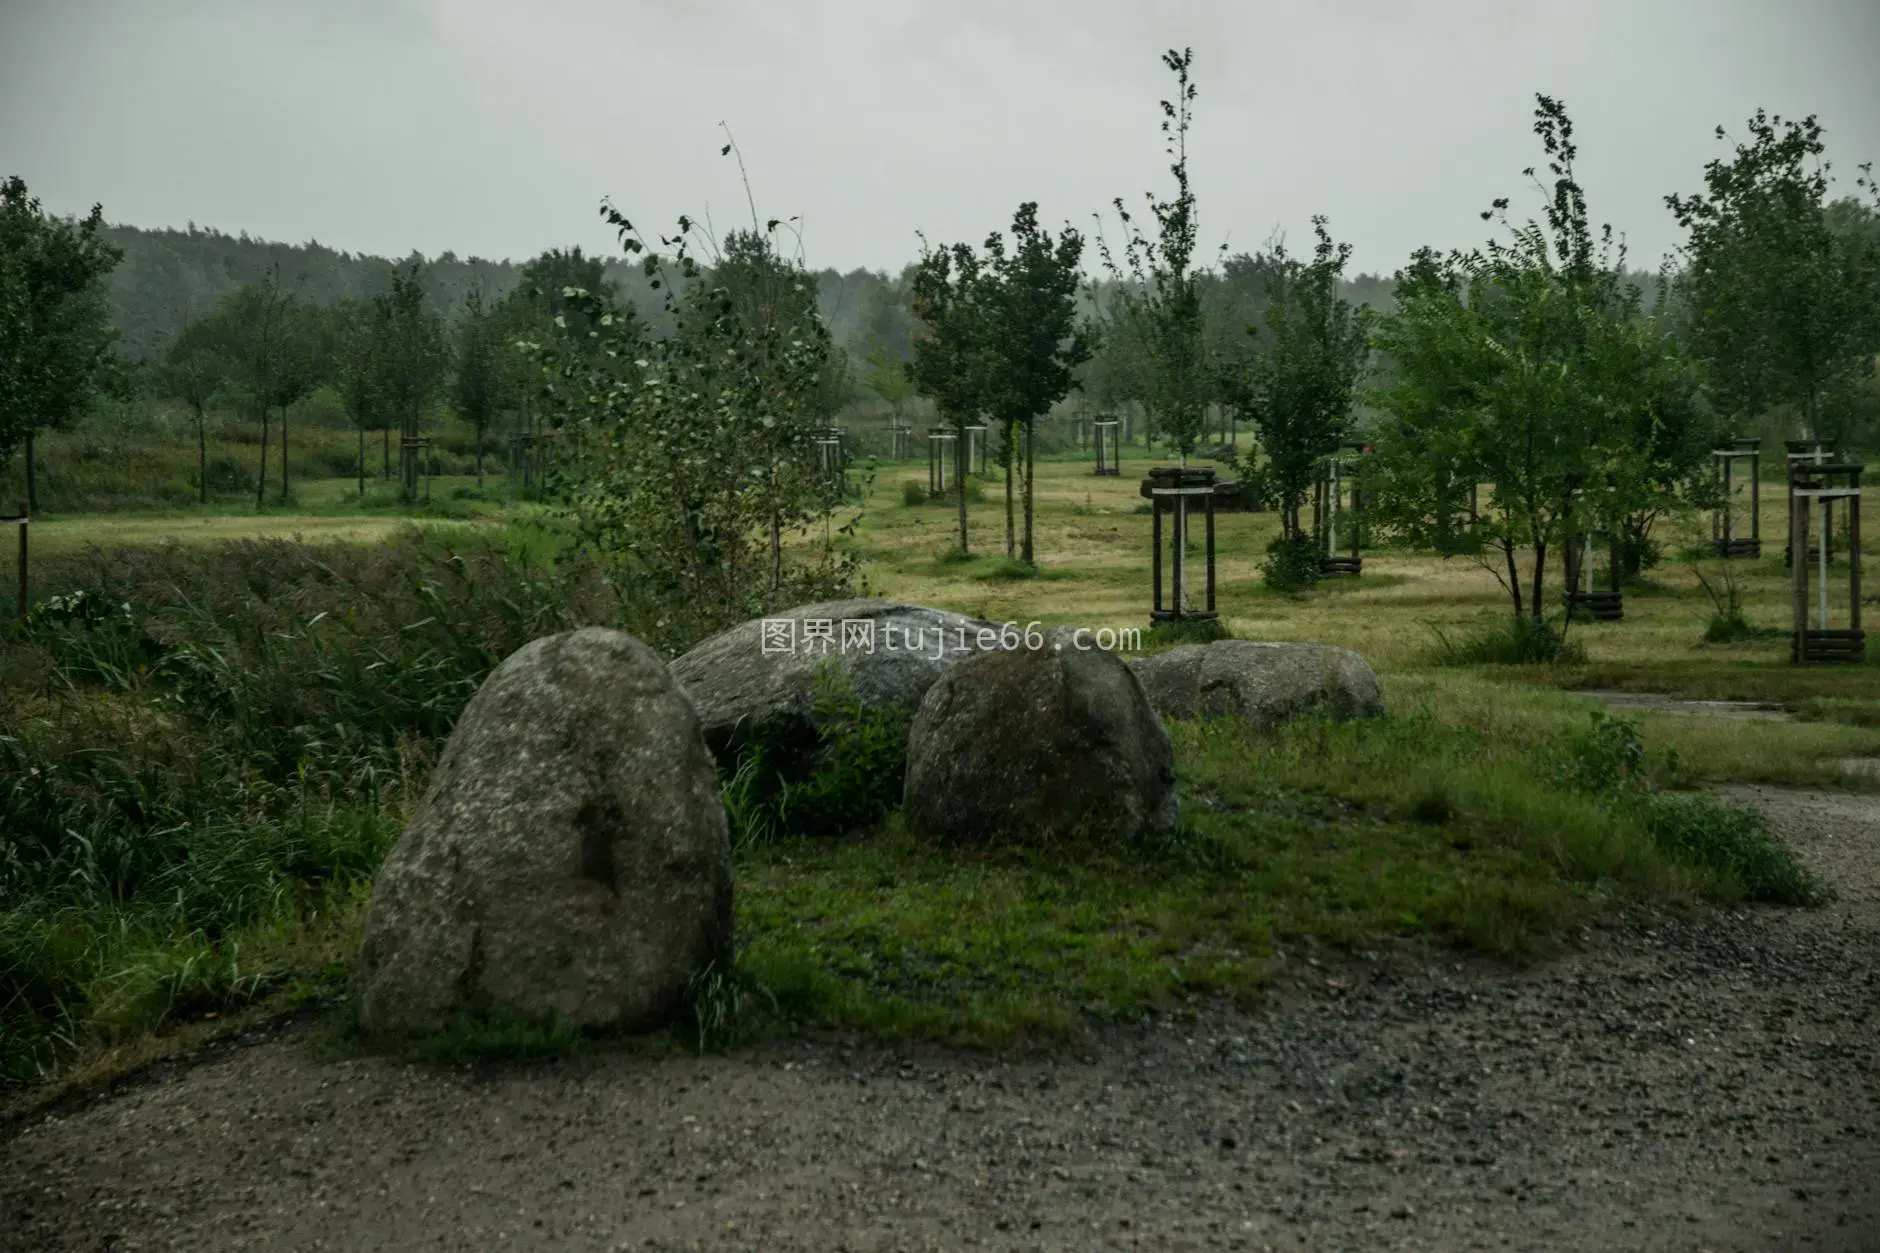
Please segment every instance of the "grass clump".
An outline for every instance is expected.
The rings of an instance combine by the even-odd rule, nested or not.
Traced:
[[[1584,646],[1568,640],[1564,629],[1551,620],[1539,620],[1527,615],[1506,615],[1486,621],[1456,637],[1439,625],[1428,624],[1436,643],[1427,660],[1436,666],[1525,665],[1568,666],[1587,664]]]
[[[1309,590],[1318,583],[1322,572],[1318,545],[1314,536],[1299,534],[1291,537],[1275,537],[1267,546],[1266,555],[1259,567],[1266,586],[1275,592],[1293,593]]]

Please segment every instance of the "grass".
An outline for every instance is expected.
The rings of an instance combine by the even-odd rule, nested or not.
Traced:
[[[1012,849],[964,853],[928,846],[901,827],[880,747],[830,757],[831,767],[871,776],[800,781],[773,795],[748,773],[729,795],[741,824],[762,831],[737,848],[739,963],[697,987],[668,1045],[697,1049],[801,1023],[987,1043],[1043,1040],[1201,995],[1257,998],[1291,938],[1355,945],[1419,936],[1513,958],[1553,951],[1589,917],[1627,902],[1800,901],[1814,892],[1779,842],[1744,812],[1679,792],[1713,781],[1880,787],[1834,763],[1880,755],[1880,666],[1801,671],[1786,665],[1787,588],[1779,552],[1732,571],[1747,637],[1705,642],[1715,606],[1689,567],[1661,566],[1620,623],[1576,624],[1552,660],[1486,645],[1512,630],[1494,575],[1472,564],[1383,549],[1366,551],[1363,575],[1279,596],[1258,575],[1277,520],[1238,512],[1217,518],[1219,631],[1240,639],[1317,641],[1356,648],[1381,672],[1391,716],[1344,726],[1310,721],[1264,735],[1224,723],[1175,727],[1184,834],[1164,846],[1051,857]],[[290,512],[219,504],[49,517],[35,524],[36,588],[90,593],[0,649],[7,903],[0,910],[0,1065],[13,1084],[79,1084],[342,989],[357,943],[371,876],[463,702],[498,659],[533,635],[620,612],[590,572],[553,563],[559,541],[525,526],[533,508],[463,482],[434,484],[436,507],[420,533],[388,498],[351,499],[348,480],[308,478]],[[878,474],[855,533],[877,592],[999,621],[1146,629],[1148,528],[1134,478],[1095,478],[1086,459],[1040,460],[1035,564],[1005,559],[1002,499],[975,505],[965,554],[951,507],[906,505],[900,478]],[[1799,720],[1751,723],[1644,713],[1615,739],[1579,686],[1780,703]],[[434,1061],[536,1056],[586,1046],[548,1024],[468,1024],[422,1046]],[[1140,634],[1147,649],[1187,637],[1192,628]],[[1780,534],[1779,498],[1762,532]],[[1469,644],[1437,657],[1440,636]]]

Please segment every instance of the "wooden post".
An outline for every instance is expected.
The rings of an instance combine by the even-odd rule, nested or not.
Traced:
[[[1791,557],[1793,636],[1792,662],[1800,665],[1808,659],[1807,640],[1807,578],[1808,498],[1796,495],[1795,466],[1790,462],[1789,552]]]
[[[28,614],[29,576],[29,538],[30,510],[27,502],[21,502],[18,526],[18,616],[23,622]]]
[[[1158,619],[1163,610],[1162,587],[1162,498],[1152,495],[1152,578],[1153,586],[1152,609],[1152,622]]]

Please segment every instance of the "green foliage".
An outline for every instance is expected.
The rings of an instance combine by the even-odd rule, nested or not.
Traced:
[[[923,235],[921,257],[911,278],[909,306],[919,324],[907,373],[921,392],[933,400],[938,416],[954,428],[956,465],[954,491],[958,509],[958,537],[960,550],[969,548],[967,512],[969,476],[965,474],[966,427],[991,406],[993,380],[994,290],[979,254],[966,243],[931,249]]]
[[[471,289],[456,327],[453,398],[458,416],[472,427],[476,435],[478,480],[482,481],[483,444],[504,402],[499,336],[493,310],[487,307],[480,289]]]
[[[1233,638],[1232,632],[1219,617],[1180,619],[1154,623],[1144,638],[1153,645],[1164,646],[1213,642],[1219,640]]]
[[[1192,49],[1164,53],[1163,64],[1178,77],[1175,101],[1161,101],[1164,133],[1177,190],[1172,201],[1146,196],[1157,233],[1153,240],[1137,227],[1120,196],[1112,202],[1124,230],[1123,263],[1118,263],[1100,234],[1099,252],[1114,281],[1112,335],[1120,332],[1141,348],[1140,368],[1131,389],[1147,410],[1150,437],[1166,441],[1186,462],[1204,435],[1209,403],[1217,390],[1213,367],[1208,358],[1200,287],[1192,263],[1198,236],[1195,199],[1189,179],[1186,142],[1196,90],[1191,78]]]
[[[870,708],[857,697],[847,671],[831,660],[818,668],[813,713],[819,743],[807,771],[790,775],[772,764],[787,758],[787,750],[760,742],[746,749],[726,782],[723,794],[737,845],[742,847],[798,835],[838,835],[871,825],[900,805],[911,711],[900,707]]]
[[[1812,115],[1796,123],[1760,110],[1748,121],[1749,139],[1736,145],[1732,158],[1708,162],[1703,193],[1666,196],[1666,202],[1690,236],[1678,291],[1686,307],[1691,341],[1703,359],[1722,411],[1733,420],[1747,422],[1774,410],[1792,416],[1807,437],[1844,438],[1880,346],[1880,240],[1858,231],[1837,230],[1824,205],[1830,184],[1821,127]],[[1856,185],[1872,193],[1870,166]],[[1841,217],[1858,217],[1865,206],[1856,201]]]
[[[1256,425],[1266,457],[1264,483],[1276,499],[1285,537],[1296,537],[1300,531],[1299,512],[1318,477],[1320,464],[1346,439],[1354,390],[1368,352],[1365,326],[1354,309],[1338,295],[1340,277],[1350,255],[1350,245],[1334,245],[1322,217],[1312,219],[1317,240],[1312,261],[1305,262],[1287,255],[1282,244],[1273,254],[1264,276],[1268,284],[1264,319],[1270,343],[1231,384],[1232,403],[1241,418]]]
[[[1310,589],[1320,580],[1321,568],[1319,548],[1313,537],[1303,533],[1275,536],[1267,545],[1267,555],[1261,562],[1259,567],[1266,585],[1276,591],[1297,592]]]
[[[1610,804],[1634,817],[1661,851],[1681,862],[1718,873],[1744,899],[1787,905],[1811,904],[1823,898],[1822,888],[1758,813],[1707,794],[1683,795],[1658,791],[1654,780],[1679,773],[1675,752],[1652,759],[1634,722],[1595,712],[1590,727],[1568,742],[1559,773],[1570,786],[1603,796]]]
[[[991,344],[987,403],[1005,422],[1007,460],[1016,449],[1016,433],[1024,431],[1027,463],[1023,468],[1024,521],[1020,560],[1033,561],[1034,498],[1031,459],[1035,453],[1037,422],[1074,386],[1074,370],[1088,360],[1094,348],[1094,333],[1089,324],[1078,322],[1076,299],[1081,280],[1082,236],[1067,226],[1056,240],[1038,225],[1036,202],[1026,202],[1015,213],[1012,226],[1013,246],[1008,254],[1002,234],[991,234],[985,243]]]
[[[903,481],[902,496],[902,502],[904,506],[911,507],[923,506],[929,503],[930,495],[927,483],[916,480],[911,479]]]
[[[146,1030],[187,1011],[235,1005],[274,986],[283,970],[276,933],[328,917],[351,901],[398,830],[402,805],[481,681],[508,653],[540,635],[591,623],[632,626],[592,565],[569,556],[556,565],[496,540],[455,547],[412,533],[385,547],[248,542],[193,549],[99,551],[42,563],[44,585],[68,589],[46,600],[0,653],[0,1076],[17,1081],[98,1032]]]
[[[1707,621],[1703,638],[1706,643],[1731,643],[1754,636],[1755,631],[1744,615],[1742,596],[1737,582],[1735,570],[1729,561],[1724,560],[1714,581],[1696,561],[1691,562],[1692,572],[1711,603],[1712,611]]]
[[[1429,662],[1442,666],[1514,665],[1580,665],[1586,662],[1585,649],[1576,642],[1568,640],[1564,629],[1554,621],[1518,616],[1478,625],[1457,637],[1434,623],[1430,628],[1437,641]]]
[[[670,333],[656,335],[638,318],[618,316],[595,295],[570,288],[563,294],[591,319],[601,351],[593,358],[553,343],[536,347],[549,372],[543,400],[551,425],[578,439],[587,452],[565,463],[553,489],[584,545],[614,565],[613,582],[625,596],[648,608],[655,643],[703,636],[776,606],[833,597],[853,584],[856,558],[840,546],[856,525],[854,518],[818,543],[784,546],[784,536],[830,520],[842,488],[819,470],[810,436],[829,417],[832,348],[803,265],[777,251],[777,222],[729,235],[717,259],[729,286],[707,280],[688,248],[698,224],[682,217],[671,266],[649,250],[635,225],[608,205],[603,211],[629,255],[645,255],[645,272],[666,295]]]
[[[421,280],[422,264],[415,261],[392,272],[390,291],[373,298],[371,324],[375,347],[372,360],[375,367],[373,393],[384,407],[386,420],[396,422],[402,438],[417,439],[427,407],[443,385],[451,362],[443,320],[427,306]],[[400,491],[406,501],[417,495],[420,464],[416,453],[402,453],[399,462]]]
[[[96,394],[110,358],[115,335],[109,323],[104,281],[122,256],[103,236],[102,208],[96,205],[82,222],[65,221],[46,213],[19,176],[0,179],[0,466],[5,465],[19,446],[40,429],[65,427],[84,412]]]
[[[1417,546],[1472,555],[1502,583],[1516,616],[1546,617],[1546,564],[1582,524],[1615,530],[1663,508],[1673,481],[1705,450],[1701,439],[1672,436],[1689,418],[1690,373],[1662,324],[1642,313],[1642,291],[1624,278],[1623,255],[1608,227],[1595,234],[1576,175],[1571,123],[1559,102],[1540,96],[1535,123],[1554,178],[1541,223],[1510,227],[1503,198],[1482,216],[1499,219],[1511,239],[1444,259],[1425,248],[1399,278],[1396,313],[1379,321],[1377,344],[1384,357],[1383,377],[1372,398],[1390,417],[1378,429],[1367,480],[1373,488],[1373,526]],[[1473,519],[1467,514],[1472,484],[1492,484]],[[1609,490],[1577,493],[1582,484],[1609,485]],[[1517,560],[1524,551],[1529,565],[1524,579]]]

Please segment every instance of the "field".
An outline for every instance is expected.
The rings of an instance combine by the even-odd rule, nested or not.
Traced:
[[[1012,851],[967,855],[921,844],[891,814],[865,833],[806,833],[739,848],[739,926],[750,1029],[791,1021],[994,1043],[1060,1039],[1083,1023],[1211,996],[1258,997],[1285,946],[1422,935],[1513,960],[1556,950],[1593,916],[1639,904],[1696,910],[1715,900],[1805,901],[1813,890],[1757,822],[1689,791],[1701,783],[1762,782],[1880,791],[1861,761],[1880,758],[1880,666],[1800,671],[1788,665],[1782,495],[1765,484],[1762,560],[1733,563],[1751,635],[1728,644],[1704,643],[1720,562],[1689,563],[1695,520],[1666,525],[1663,561],[1627,590],[1624,622],[1573,626],[1584,663],[1526,667],[1438,664],[1439,644],[1502,622],[1509,603],[1493,576],[1471,562],[1372,548],[1361,575],[1293,596],[1267,590],[1257,568],[1277,522],[1270,513],[1219,516],[1219,607],[1236,637],[1335,643],[1362,652],[1382,675],[1390,717],[1354,726],[1309,722],[1264,736],[1223,724],[1176,728],[1187,834],[1174,846],[1048,858]],[[18,745],[64,761],[67,829],[87,832],[84,853],[8,908],[0,933],[8,1075],[43,1097],[342,989],[376,861],[421,790],[425,764],[486,668],[530,636],[607,615],[574,575],[551,575],[516,541],[535,507],[461,477],[435,482],[432,514],[414,519],[332,477],[301,483],[293,507],[55,514],[34,525],[37,596],[76,590],[133,597],[167,646],[228,662],[218,712],[194,722],[166,704],[162,661],[95,624],[17,650],[0,675]],[[905,504],[904,483],[925,478],[926,464],[878,465],[858,533],[870,592],[1003,620],[1133,628],[1148,625],[1148,523],[1137,488],[1149,460],[1133,448],[1120,478],[1100,479],[1075,455],[1038,463],[1037,570],[1004,559],[1002,483],[972,506],[971,559],[954,556],[953,502]],[[1788,720],[1743,721],[1648,712],[1595,725],[1602,705],[1577,687],[1780,704]],[[552,1032],[523,1028],[432,1043],[448,1056],[561,1047]],[[354,643],[338,644],[314,624],[357,607]],[[343,748],[318,727],[343,721],[366,737]],[[199,579],[194,598],[149,589]],[[334,577],[295,574],[302,555]],[[162,838],[119,830],[128,814]],[[390,664],[363,667],[350,648]]]

